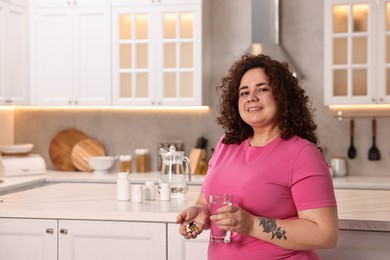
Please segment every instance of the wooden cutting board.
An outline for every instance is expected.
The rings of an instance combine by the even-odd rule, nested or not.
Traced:
[[[71,153],[72,162],[77,169],[81,171],[85,171],[89,172],[93,170],[89,165],[87,159],[88,157],[95,156],[105,156],[105,150],[102,144],[98,141],[94,139],[90,139],[89,138],[82,140],[75,145]]]
[[[49,147],[49,152],[52,163],[60,170],[65,171],[75,171],[76,167],[74,166],[72,161],[71,154],[73,148],[76,144],[82,140],[87,138],[86,134],[79,130],[71,128],[72,129],[66,129],[58,133],[52,140]]]

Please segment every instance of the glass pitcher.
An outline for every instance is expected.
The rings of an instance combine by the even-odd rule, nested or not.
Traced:
[[[188,173],[188,182],[190,182],[192,177],[191,169],[188,157],[184,156],[184,151],[176,151],[176,147],[170,145],[169,149],[163,148],[160,149],[160,154],[162,157],[162,161],[161,176],[160,183],[169,183],[171,188],[171,198],[182,198],[188,190],[186,172]]]

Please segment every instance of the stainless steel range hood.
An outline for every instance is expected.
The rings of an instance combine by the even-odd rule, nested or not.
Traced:
[[[280,18],[279,20],[280,11],[279,0],[252,0],[251,8],[252,8],[251,18],[252,32],[252,43],[248,51],[253,54],[265,54],[281,62],[286,62],[289,64],[290,70],[294,72],[296,76],[302,77],[302,75],[286,50],[280,42]]]

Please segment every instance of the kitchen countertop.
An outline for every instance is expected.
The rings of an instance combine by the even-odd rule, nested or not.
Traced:
[[[390,190],[390,175],[388,176],[354,176],[338,177],[334,177],[333,180],[334,187],[337,189],[379,189]]]
[[[194,203],[200,190],[200,186],[191,186],[189,191],[183,199],[173,199],[170,201],[162,201],[156,200],[139,203],[134,203],[130,201],[116,201],[116,184],[94,183],[58,183],[42,187],[9,194],[0,196],[0,217],[19,218],[67,219],[98,220],[127,221],[158,222],[174,222],[179,211],[183,208]]]
[[[200,190],[200,186],[190,186],[189,191],[183,199],[173,199],[167,202],[157,200],[140,203],[134,203],[130,201],[116,201],[116,184],[92,183],[54,183],[46,186],[0,196],[0,217],[7,218],[29,218],[62,219],[100,220],[158,222],[173,223],[180,210],[194,203]],[[336,194],[338,205],[340,229],[355,230],[382,231],[390,232],[390,190],[367,190],[337,189]]]
[[[104,175],[96,175],[86,172],[75,172],[53,171],[47,171],[46,174],[26,176],[18,176],[8,177],[0,176],[3,181],[0,185],[0,194],[3,194],[39,186],[55,183],[116,183],[117,177],[117,173],[111,173]],[[129,178],[131,183],[142,184],[146,181],[154,181],[157,183],[160,177],[160,172],[150,172],[148,173],[130,173]],[[204,179],[204,175],[193,175],[192,180],[188,185],[201,185]]]
[[[338,207],[339,223],[340,229],[353,230],[384,231],[390,232],[390,190],[369,190],[347,189],[336,189],[335,191]]]
[[[48,184],[53,183],[115,183],[117,178],[117,173],[111,173],[104,175],[95,175],[91,173],[83,172],[46,171],[48,173],[40,175],[24,176],[6,177],[0,176],[3,181],[0,185],[0,194],[3,194]],[[335,189],[365,189],[390,190],[390,176],[348,176],[346,177],[334,177],[333,182]],[[129,178],[132,183],[142,184],[146,181],[158,181],[160,177],[160,172],[150,172],[148,173],[130,173]],[[192,181],[188,184],[200,186],[203,182],[205,175],[192,175]]]

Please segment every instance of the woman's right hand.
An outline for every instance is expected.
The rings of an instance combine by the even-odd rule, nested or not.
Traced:
[[[179,224],[179,232],[185,239],[195,238],[205,229],[209,229],[210,225],[210,214],[209,209],[207,203],[204,198],[203,193],[201,193],[198,198],[197,203],[193,206],[188,207],[181,211],[176,218],[176,223]],[[191,222],[195,222],[197,229],[196,231],[188,232],[187,229],[187,225]]]
[[[196,238],[198,234],[200,234],[204,229],[208,229],[209,227],[209,215],[210,217],[209,211],[207,205],[203,205],[197,204],[197,205],[186,208],[180,212],[176,219],[176,223],[179,224],[179,233],[184,236],[184,238],[188,239],[192,238]],[[187,229],[187,225],[191,222],[195,222],[197,229],[196,231],[188,232]]]

